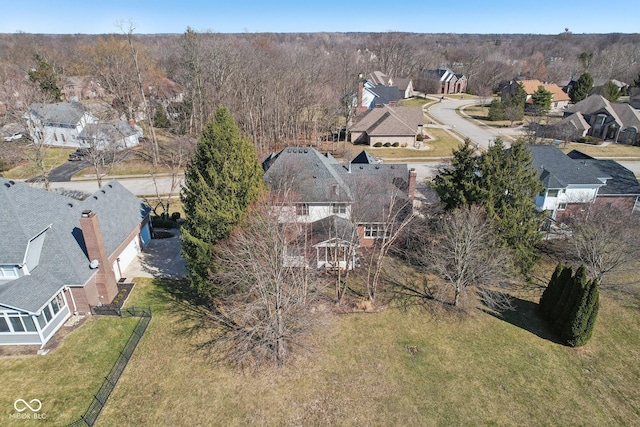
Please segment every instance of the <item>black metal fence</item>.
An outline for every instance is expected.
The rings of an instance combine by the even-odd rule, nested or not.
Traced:
[[[68,427],[93,426],[105,405],[122,373],[127,365],[146,329],[151,320],[152,316],[150,308],[131,307],[131,308],[122,309],[119,313],[121,317],[141,317],[133,332],[109,373],[105,378],[102,384],[85,413],[76,421],[68,425]]]

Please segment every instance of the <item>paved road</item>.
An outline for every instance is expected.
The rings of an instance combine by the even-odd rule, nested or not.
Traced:
[[[156,188],[153,181],[150,177],[142,177],[138,178],[131,178],[117,179],[120,184],[137,196],[152,195],[156,195]],[[73,181],[69,182],[51,182],[51,188],[62,188],[80,191],[91,194],[99,189],[97,181]],[[158,190],[161,195],[170,193],[171,177],[160,177],[156,179]],[[175,194],[179,193],[180,185],[174,191]],[[105,179],[103,184],[109,181],[111,179]]]
[[[50,171],[49,176],[50,182],[66,182],[70,181],[74,174],[90,166],[90,162],[83,160],[79,161],[69,161]]]
[[[431,106],[428,111],[434,118],[442,123],[447,125],[453,130],[468,138],[474,143],[485,149],[498,137],[503,137],[502,132],[483,126],[477,125],[474,121],[460,116],[456,111],[457,108],[468,105],[479,104],[481,100],[477,99],[461,99],[463,100],[446,99]],[[509,146],[508,141],[505,141],[505,145]]]

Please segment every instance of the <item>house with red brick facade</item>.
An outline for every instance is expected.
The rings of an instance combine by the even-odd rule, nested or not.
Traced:
[[[27,184],[0,178],[0,276],[0,345],[45,345],[71,316],[91,315],[90,307],[111,303],[118,291],[117,284],[124,270],[151,238],[149,219],[150,208],[116,181],[111,181],[85,200],[80,200],[32,187]]]
[[[280,223],[297,224],[303,231],[304,241],[315,249],[315,263],[318,268],[330,268],[352,269],[355,265],[353,247],[366,248],[372,246],[390,231],[390,217],[395,222],[412,210],[416,183],[416,171],[408,168],[406,164],[386,164],[364,151],[347,163],[340,163],[329,153],[323,154],[310,147],[288,147],[278,153],[274,153],[263,162],[266,182],[277,200],[287,199],[288,208],[281,211]]]

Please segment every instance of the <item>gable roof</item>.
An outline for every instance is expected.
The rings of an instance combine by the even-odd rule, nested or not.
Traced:
[[[600,186],[604,185],[591,171],[589,168],[575,161],[566,155],[555,146],[541,145],[531,145],[529,148],[531,152],[533,161],[531,166],[536,169],[543,184],[548,189],[561,189],[573,185]]]
[[[136,130],[126,121],[122,120],[115,120],[106,122],[92,123],[87,124],[82,130],[78,136],[79,139],[88,140],[106,141],[111,143],[120,141],[128,137],[136,134]]]
[[[410,135],[415,136],[424,122],[424,113],[420,107],[385,106],[383,107],[375,108],[368,111],[352,126],[351,131],[356,132],[365,132],[370,136],[380,135],[391,136]]]
[[[0,285],[0,305],[36,314],[63,286],[83,286],[96,273],[90,267],[79,222],[82,211],[89,209],[97,213],[107,253],[110,257],[139,223],[148,215],[150,208],[116,181],[111,181],[84,201],[52,193],[20,183],[0,178],[0,248],[0,264],[21,265],[26,249],[26,242],[50,225],[50,229],[46,231],[38,265],[27,275]]]
[[[373,106],[379,106],[391,104],[396,102],[400,100],[400,92],[397,86],[374,85],[367,85],[363,88],[373,94],[374,98],[372,102]]]
[[[69,125],[76,126],[86,111],[85,107],[78,102],[59,102],[57,103],[48,104],[36,103],[30,105],[30,111],[37,117],[46,123],[56,125]]]
[[[292,191],[298,203],[350,203],[358,208],[357,220],[361,222],[380,222],[384,213],[384,205],[393,191],[401,198],[408,199],[409,171],[406,164],[352,163],[344,164],[337,162],[331,155],[325,156],[313,148],[287,147],[279,153],[269,156],[263,163],[265,180],[274,192]],[[363,200],[367,201],[366,208],[362,208]],[[372,158],[365,151],[365,158]]]
[[[552,101],[556,102],[565,101],[569,101],[570,99],[567,93],[564,92],[557,84],[553,83],[544,83],[539,80],[535,79],[528,80],[517,80],[516,83],[520,85],[528,95],[533,95],[541,87],[552,94]],[[528,101],[532,102],[531,98]]]
[[[611,103],[611,106],[618,116],[620,120],[622,128],[634,126],[640,131],[640,111],[639,111],[630,105],[626,103]]]
[[[575,104],[567,109],[567,112],[572,113],[580,112],[584,115],[591,115],[598,112],[605,112],[613,118],[619,125],[623,123],[609,101],[601,95],[594,94]]]
[[[351,162],[353,164],[377,164],[382,163],[381,160],[373,156],[365,150],[364,150],[358,154]]]
[[[591,168],[591,172],[600,179],[606,180],[606,184],[598,190],[598,195],[611,196],[635,196],[640,195],[640,184],[632,171],[613,160],[599,160],[585,154],[577,150],[573,150],[566,155],[574,161]]]

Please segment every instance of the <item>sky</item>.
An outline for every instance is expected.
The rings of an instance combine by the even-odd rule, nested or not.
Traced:
[[[243,0],[101,0],[0,0],[0,33],[89,34],[122,33],[117,24],[132,22],[137,34],[172,33],[183,33],[188,26],[197,31],[209,31],[221,33],[294,32],[381,32],[394,31],[424,33],[533,34],[556,34],[564,32],[566,28],[573,33],[640,33],[640,0],[585,0],[581,1],[543,0],[532,1],[472,0],[445,1],[441,0],[374,0],[364,1],[342,0],[299,0],[295,1]]]

